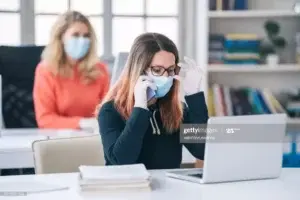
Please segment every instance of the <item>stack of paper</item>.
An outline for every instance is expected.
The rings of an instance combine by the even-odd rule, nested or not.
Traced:
[[[79,169],[80,173],[80,177],[79,184],[82,191],[89,191],[91,190],[96,191],[100,191],[115,190],[113,191],[122,190],[150,190],[150,174],[147,170],[143,164],[135,164],[131,165],[127,165],[105,166],[80,166]]]

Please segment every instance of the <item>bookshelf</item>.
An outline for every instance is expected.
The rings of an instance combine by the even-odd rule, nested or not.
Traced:
[[[204,75],[202,85],[204,92],[208,101],[209,91],[213,84],[221,84],[231,87],[246,87],[262,89],[267,88],[276,94],[282,90],[286,90],[300,88],[300,64],[297,63],[296,54],[296,48],[295,35],[300,32],[300,14],[295,12],[293,7],[296,0],[248,0],[248,10],[209,10],[211,0],[198,1],[195,7],[196,13],[195,18],[195,33],[196,37],[195,48],[195,57],[196,61],[204,70]],[[210,63],[209,56],[209,35],[213,33],[226,35],[231,33],[250,34],[255,34],[260,38],[266,38],[266,34],[264,28],[264,23],[268,20],[275,20],[280,26],[280,36],[283,36],[288,43],[284,50],[280,55],[280,60],[279,64],[270,66],[265,63],[253,64],[232,64]],[[296,118],[288,118],[288,126],[296,125],[300,124],[300,119]],[[202,165],[201,161],[197,161],[197,167]],[[187,159],[192,161],[192,157],[186,156]]]
[[[213,8],[211,7],[213,0],[206,0],[205,4],[197,5],[197,9],[202,10],[197,12],[198,18],[196,54],[197,62],[203,65],[206,77],[203,81],[203,89],[206,94],[206,98],[208,101],[208,90],[215,84],[225,85],[229,87],[245,87],[261,89],[267,88],[272,90],[276,94],[282,90],[288,90],[292,88],[300,88],[300,64],[297,63],[296,50],[297,47],[295,39],[296,33],[300,33],[300,14],[294,11],[295,0],[286,0],[282,1],[274,0],[247,0],[246,9],[235,10],[230,8],[224,4],[225,0],[223,0],[223,4],[217,5]],[[267,37],[264,27],[265,22],[269,20],[276,21],[280,27],[280,36],[283,36],[287,43],[285,49],[279,54],[280,60],[278,64],[274,65],[269,65],[265,62],[250,64],[224,64],[221,62],[211,62],[210,45],[210,34],[222,35],[235,34],[255,34],[258,40],[265,40]],[[300,123],[300,119],[289,119],[289,124]],[[216,3],[220,3],[222,1],[216,0]]]

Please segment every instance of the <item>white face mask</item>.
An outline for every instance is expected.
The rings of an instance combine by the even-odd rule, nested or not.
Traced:
[[[78,60],[82,58],[87,54],[90,47],[90,39],[85,37],[77,37],[73,36],[69,38],[67,38],[64,42],[64,49],[67,54],[67,55],[76,60]]]
[[[157,86],[157,90],[155,92],[155,97],[158,98],[164,97],[170,90],[173,84],[173,76],[165,77],[167,76],[151,76],[151,77],[156,85]]]

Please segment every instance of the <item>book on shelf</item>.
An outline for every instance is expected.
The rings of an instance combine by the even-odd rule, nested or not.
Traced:
[[[295,118],[299,118],[300,116],[300,96],[299,92],[298,92],[294,94],[290,94],[290,96],[286,106],[287,111],[291,117]]]
[[[219,64],[223,63],[224,51],[224,35],[220,34],[210,34],[209,37],[209,63],[213,63],[215,64],[219,63]]]
[[[210,116],[234,116],[243,115],[264,114],[287,113],[285,108],[281,104],[272,93],[269,89],[244,88],[233,88],[226,86],[217,84],[213,84],[208,93],[208,110]]]
[[[244,10],[248,9],[248,0],[210,0],[209,3],[209,9],[212,10],[218,10],[216,11],[225,10]]]
[[[260,52],[259,54],[260,40],[257,34],[247,34],[235,33],[233,34],[228,34],[222,35],[214,34],[210,34],[209,39],[209,63],[214,64],[218,63],[219,64],[259,64],[261,59]]]
[[[130,165],[125,165],[103,166],[80,166],[79,169],[80,174],[79,181],[79,186],[81,189],[81,191],[101,191],[99,192],[108,191],[112,191],[117,192],[115,191],[133,190],[137,191],[142,190],[151,190],[150,183],[150,178],[151,178],[150,174],[147,170],[143,164],[134,164]]]
[[[250,41],[252,40],[256,41],[254,40],[259,40],[259,38],[257,34],[245,33],[228,33],[230,34],[226,34],[225,37],[228,40],[246,40]]]

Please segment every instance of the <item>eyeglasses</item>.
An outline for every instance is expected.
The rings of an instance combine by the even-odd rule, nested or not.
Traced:
[[[173,76],[178,74],[179,72],[179,67],[177,66],[175,67],[165,68],[161,66],[150,66],[150,70],[152,74],[152,75],[157,76],[162,76],[166,71],[168,74],[168,76]]]

